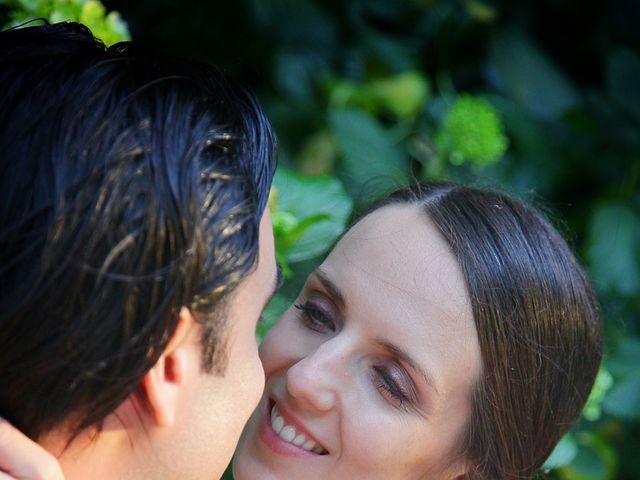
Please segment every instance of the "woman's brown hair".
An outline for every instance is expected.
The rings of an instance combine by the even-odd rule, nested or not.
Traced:
[[[460,444],[462,453],[472,465],[468,477],[473,480],[528,479],[536,473],[563,434],[576,422],[587,399],[600,363],[602,352],[601,324],[598,304],[589,281],[563,238],[542,214],[535,209],[500,193],[446,183],[419,184],[396,192],[375,207],[401,203],[414,204],[421,207],[449,244],[461,267],[468,287],[482,358],[483,370],[472,394],[472,409],[469,423]]]

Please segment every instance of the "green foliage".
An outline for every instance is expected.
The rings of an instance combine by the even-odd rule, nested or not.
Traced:
[[[638,246],[640,242],[640,219],[633,209],[621,202],[607,202],[595,207],[589,226],[589,239],[587,253],[593,277],[603,291],[625,294],[632,294],[640,288],[640,258]],[[612,257],[611,252],[617,252]]]
[[[634,420],[640,420],[640,413],[637,406],[640,405],[640,375],[636,375],[620,381],[606,398],[605,407],[608,413],[623,419]]]
[[[349,192],[362,204],[404,183],[407,177],[408,162],[402,150],[394,143],[389,134],[376,118],[362,111],[354,110],[330,111],[330,125],[337,142],[342,161],[339,173]],[[362,198],[363,193],[367,194],[366,198]]]
[[[544,465],[544,468],[549,470],[558,468],[570,464],[576,457],[578,453],[578,447],[571,434],[566,434],[560,441],[552,453],[546,461]]]
[[[436,138],[442,154],[448,156],[451,163],[457,165],[468,162],[478,167],[482,167],[496,163],[506,151],[508,143],[500,118],[495,110],[488,101],[466,95],[460,95],[445,117],[442,127]]]
[[[278,167],[269,201],[269,206],[272,216],[277,259],[286,279],[292,279],[294,273],[290,266],[309,260],[316,259],[328,251],[345,229],[353,207],[353,202],[338,179],[325,175],[304,176],[284,167]],[[278,292],[263,313],[263,322],[258,326],[257,335],[260,340],[283,311],[291,305],[291,298]]]
[[[617,381],[606,396],[602,405],[605,412],[611,416],[630,421],[640,421],[640,368],[640,339],[631,337],[623,339],[617,349],[608,360],[607,365]]]
[[[287,281],[265,313],[266,321],[258,333],[262,334],[292,300],[305,277],[348,224],[352,206],[361,209],[375,197],[414,178],[442,178],[501,185],[517,194],[543,198],[556,219],[566,224],[572,244],[584,262],[598,292],[605,323],[605,361],[582,419],[547,461],[550,479],[573,480],[609,479],[636,480],[640,477],[640,270],[640,58],[637,31],[640,15],[630,2],[490,2],[486,0],[353,0],[346,2],[243,0],[236,2],[206,2],[187,8],[169,2],[112,0],[109,4],[137,26],[141,40],[187,56],[209,59],[254,88],[279,134],[281,157],[273,208],[278,256],[289,272]],[[14,21],[37,15],[52,20],[54,10],[78,19],[88,1],[0,0]],[[86,7],[85,20],[101,18],[114,30],[118,30],[98,7]]]
[[[389,113],[400,119],[414,117],[420,112],[429,96],[429,82],[418,72],[407,72],[390,77],[376,80],[361,85],[355,82],[344,79],[336,82],[331,91],[330,103],[337,108],[351,107],[357,107],[374,114]]]
[[[281,266],[287,274],[289,263],[312,259],[325,253],[345,229],[352,209],[352,201],[337,179],[324,175],[309,177],[303,176],[280,166],[276,174],[270,200],[277,254]]]
[[[254,57],[255,66],[270,75],[275,92],[261,91],[282,142],[282,163],[299,172],[328,174],[341,181],[359,209],[372,199],[416,176],[501,184],[519,194],[527,192],[542,196],[571,231],[570,240],[585,263],[599,293],[605,322],[606,356],[580,423],[563,439],[547,461],[548,478],[566,480],[614,479],[633,480],[640,478],[640,328],[640,233],[640,99],[640,57],[632,42],[621,42],[622,34],[607,29],[601,7],[589,10],[579,6],[552,7],[531,1],[505,5],[473,1],[415,0],[411,2],[367,1],[362,0],[320,8],[312,1],[286,3],[286,22],[281,22],[284,6],[279,2],[259,2],[260,33],[248,22],[245,34],[270,41],[266,61]],[[282,312],[297,288],[285,286],[274,312]],[[291,262],[292,282],[301,283],[307,263]],[[577,38],[566,51],[557,46],[566,44],[568,27]],[[588,36],[583,25],[599,25],[599,37]],[[540,37],[554,25],[551,36]],[[522,23],[523,18],[531,19],[532,25]]]
[[[497,73],[501,88],[506,96],[514,100],[531,114],[542,119],[551,119],[559,117],[578,103],[578,96],[572,84],[545,54],[521,31],[506,31],[497,34],[491,44],[491,61]]]
[[[106,9],[99,0],[2,0],[0,3],[6,5],[9,9],[10,22],[4,27],[19,25],[37,18],[45,19],[52,23],[64,21],[74,21],[84,24],[91,30],[95,37],[100,39],[104,44],[108,46],[120,41],[131,40],[126,23],[122,20],[118,12],[111,12],[107,14]]]
[[[497,13],[496,9],[484,2],[477,0],[465,0],[465,4],[468,12],[471,17],[475,20],[481,23],[490,23],[494,22],[497,18]]]
[[[583,412],[584,418],[592,422],[596,421],[601,418],[602,410],[602,404],[608,391],[610,390],[614,382],[612,375],[604,368],[601,368],[596,378],[595,383]]]
[[[640,81],[640,55],[629,49],[621,49],[613,51],[608,59],[608,67],[607,72],[610,95],[612,99],[619,108],[635,116],[636,120],[640,120]]]
[[[559,468],[558,472],[559,476],[562,480],[610,480],[616,478],[617,468],[617,461],[614,450],[595,434],[582,434],[577,443],[577,452],[571,463],[565,465]]]

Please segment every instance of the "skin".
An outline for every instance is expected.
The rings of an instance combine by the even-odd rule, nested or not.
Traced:
[[[481,371],[480,351],[464,279],[455,258],[425,214],[413,205],[392,205],[373,212],[352,228],[341,240],[323,264],[308,279],[294,306],[288,309],[267,336],[259,349],[266,376],[265,392],[241,439],[234,463],[235,479],[378,479],[404,478],[461,479],[469,468],[466,462],[453,454],[469,417],[471,390]],[[270,412],[274,403],[287,423],[322,446],[323,454],[313,453],[281,440],[273,431]]]
[[[279,283],[279,274],[276,264],[271,218],[267,208],[263,216],[260,227],[260,246],[257,266],[235,291],[228,309],[228,324],[231,328],[227,340],[227,368],[222,376],[201,371],[197,380],[193,397],[183,404],[179,414],[183,415],[175,423],[179,433],[167,436],[164,450],[158,450],[154,461],[163,463],[171,473],[167,478],[186,478],[209,479],[221,477],[232,457],[242,430],[260,399],[264,386],[264,373],[257,349],[255,330],[262,311],[274,293]],[[200,358],[200,335],[192,350]],[[191,478],[185,474],[190,471],[195,472]],[[143,478],[161,478],[157,476],[146,476]]]
[[[264,374],[257,347],[255,329],[263,309],[273,294],[280,279],[276,264],[271,220],[268,210],[263,216],[260,227],[260,248],[257,266],[235,290],[226,311],[228,329],[225,334],[227,362],[226,371],[220,375],[202,370],[201,347],[201,326],[186,307],[181,308],[178,326],[170,342],[158,361],[141,382],[142,395],[134,393],[112,414],[105,419],[102,431],[85,431],[67,447],[65,429],[61,428],[39,439],[39,443],[58,458],[67,479],[132,479],[136,478],[208,480],[222,476],[232,456],[243,428],[259,401],[264,388]]]
[[[292,306],[265,338],[260,350],[266,377],[265,393],[243,434],[233,467],[236,480],[303,478],[410,478],[461,479],[469,467],[464,459],[451,455],[469,415],[470,391],[480,372],[480,352],[464,280],[454,257],[429,220],[414,206],[388,206],[369,215],[347,233],[319,269],[310,276],[296,303],[302,310]],[[271,232],[265,245],[261,235],[260,265],[240,288],[234,307],[237,329],[230,342],[229,370],[223,379],[201,379],[200,401],[192,402],[193,413],[179,422],[185,426],[185,437],[173,438],[174,451],[158,450],[156,461],[164,465],[169,457],[177,470],[181,461],[193,461],[193,456],[176,457],[175,446],[183,442],[185,452],[195,448],[201,460],[210,460],[206,478],[219,478],[226,461],[225,456],[235,444],[234,436],[262,383],[253,353],[255,349],[253,328],[263,302],[249,301],[265,294],[264,283],[273,285],[275,276]],[[289,422],[322,445],[325,455],[311,453],[269,435],[267,444],[260,432],[270,429],[268,410],[274,402]],[[214,436],[201,430],[215,419],[227,422]],[[387,347],[391,344],[401,348],[405,355]],[[417,368],[409,366],[406,355]],[[262,267],[265,257],[270,266]]]
[[[0,466],[0,480],[64,480],[59,464],[53,456],[44,450],[37,444],[24,435],[5,420],[0,419]],[[6,473],[3,468],[7,468]]]
[[[260,399],[263,392],[265,379],[262,364],[258,355],[255,331],[257,323],[264,309],[281,283],[281,274],[276,264],[273,231],[270,213],[267,208],[260,224],[259,250],[258,265],[235,291],[229,311],[228,325],[232,326],[231,333],[227,346],[228,352],[226,372],[221,376],[206,373],[202,383],[206,389],[195,404],[202,407],[201,414],[194,419],[191,428],[201,425],[200,430],[204,430],[204,435],[194,438],[192,445],[201,449],[206,446],[206,458],[217,463],[215,470],[203,468],[200,478],[209,479],[220,477],[228,465],[236,447],[242,431]],[[211,428],[213,418],[215,425]]]

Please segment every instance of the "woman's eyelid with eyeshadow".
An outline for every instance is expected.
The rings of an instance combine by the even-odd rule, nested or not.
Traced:
[[[340,313],[337,307],[325,293],[306,285],[298,301],[294,306],[298,309],[303,321],[313,330],[320,331],[320,328],[312,328],[315,326],[328,329],[334,332],[339,328],[340,320]]]
[[[335,325],[336,329],[342,324],[342,317],[345,313],[341,309],[342,299],[334,299],[331,292],[326,289],[324,285],[317,276],[312,274],[305,285],[303,291],[302,299],[304,299],[304,303],[310,303],[318,308],[322,313],[331,318]]]
[[[385,388],[390,396],[391,394],[399,404],[398,406],[405,410],[410,407],[420,411],[420,399],[415,385],[411,376],[401,364],[394,360],[387,360],[387,365],[374,365],[374,369],[377,375],[381,377],[382,381],[386,384],[391,383],[390,388]],[[399,393],[390,390],[399,390]]]
[[[307,301],[294,305],[299,311],[301,319],[307,328],[322,333],[326,330],[331,332],[335,331],[335,325],[333,321],[323,310],[307,300]]]
[[[408,411],[411,407],[415,408],[418,401],[416,390],[410,375],[399,361],[387,355],[380,357],[376,354],[371,365],[371,380],[379,394],[391,405],[404,411]],[[300,311],[301,321],[305,323],[306,327],[317,332],[324,333],[323,329],[330,329],[334,331],[338,328],[337,322],[334,318],[336,306],[327,298],[325,293],[305,287],[304,291],[295,307]],[[318,320],[318,316],[327,321]],[[332,329],[326,324],[331,323]]]
[[[313,309],[322,312],[322,314],[330,317],[334,325],[334,329],[337,330],[342,327],[343,317],[346,313],[341,310],[347,306],[341,306],[345,300],[343,295],[341,294],[340,298],[334,301],[331,292],[326,290],[324,283],[314,275],[311,275],[305,285],[300,300],[300,305],[296,307],[301,310],[310,303]],[[423,416],[423,409],[421,403],[421,397],[419,390],[411,373],[411,369],[404,366],[402,359],[396,357],[385,352],[385,354],[381,360],[384,365],[392,364],[394,369],[399,369],[402,380],[402,385],[398,385],[398,381],[393,378],[389,379],[394,382],[401,392],[403,392],[404,397],[399,408],[406,410],[413,409]],[[318,308],[312,300],[318,299],[324,305],[328,305],[328,312],[323,308]],[[374,375],[380,377],[380,373],[376,371],[373,365]],[[390,367],[385,366],[384,369],[388,371]],[[377,379],[377,383],[380,384],[381,379]],[[394,396],[391,392],[387,394]],[[300,313],[305,314],[302,310]]]

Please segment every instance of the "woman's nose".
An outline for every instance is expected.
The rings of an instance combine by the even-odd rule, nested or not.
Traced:
[[[287,370],[286,378],[288,393],[303,406],[321,412],[328,412],[335,406],[339,389],[339,373],[347,368],[345,356],[329,342],[322,343],[318,348],[301,358]]]

